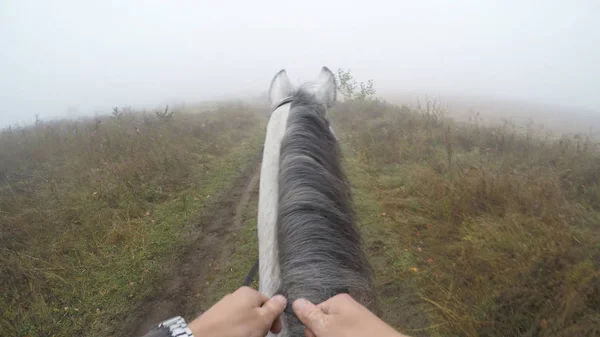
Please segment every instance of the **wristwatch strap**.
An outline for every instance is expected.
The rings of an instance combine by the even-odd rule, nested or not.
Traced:
[[[194,337],[185,320],[180,316],[175,317],[163,322],[159,324],[159,328],[164,328],[169,330],[171,337]]]

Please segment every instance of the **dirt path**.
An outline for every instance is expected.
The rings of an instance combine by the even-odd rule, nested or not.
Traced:
[[[211,271],[211,262],[231,248],[224,246],[229,232],[241,227],[243,213],[259,180],[260,172],[259,160],[255,160],[256,163],[251,165],[246,171],[241,174],[232,190],[227,193],[201,217],[199,223],[190,234],[194,243],[190,246],[176,259],[177,263],[168,267],[172,276],[161,288],[156,297],[147,299],[141,306],[140,313],[122,331],[123,335],[135,337],[142,336],[155,324],[172,316],[183,315],[191,310],[186,303],[190,302],[189,298],[205,284],[205,279]]]

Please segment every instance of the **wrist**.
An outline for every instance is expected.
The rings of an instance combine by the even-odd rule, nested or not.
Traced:
[[[207,317],[199,316],[191,322],[190,322],[188,326],[192,333],[194,337],[211,337],[214,335],[215,327],[210,324],[205,318]]]
[[[194,337],[194,334],[188,326],[186,322],[181,316],[177,316],[164,321],[158,325],[159,329],[165,332],[165,335],[171,337]]]

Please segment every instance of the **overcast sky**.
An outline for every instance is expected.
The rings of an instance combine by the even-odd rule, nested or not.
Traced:
[[[64,117],[69,109],[85,115],[119,105],[150,106],[176,101],[194,101],[221,97],[225,95],[267,90],[270,79],[280,68],[286,68],[292,80],[309,80],[316,76],[321,66],[350,68],[361,79],[372,78],[380,91],[414,91],[513,98],[599,110],[600,102],[600,1],[484,1],[480,0],[396,1],[307,0],[301,1],[264,0],[244,1],[169,0],[70,1],[0,0],[0,127],[10,123],[31,121],[36,113],[43,118]]]

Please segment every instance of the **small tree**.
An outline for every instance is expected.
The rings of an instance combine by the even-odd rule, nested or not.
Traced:
[[[122,112],[118,107],[114,107],[112,112],[112,116],[111,117],[116,119],[120,119],[121,115],[122,117]]]
[[[338,69],[337,73],[338,73],[337,79],[338,83],[338,89],[343,96],[345,100],[349,100],[353,99],[354,93],[356,86],[356,82],[353,78],[349,70],[345,71],[342,69]]]
[[[95,125],[94,123],[93,131],[96,132],[98,131],[102,122],[100,118],[99,119],[98,117],[94,118]]]
[[[371,79],[366,82],[357,82],[352,75],[350,70],[338,69],[337,74],[338,89],[346,101],[347,100],[359,100],[364,101],[369,100],[373,100],[376,98],[375,95],[374,83]],[[357,86],[359,89],[357,92]]]
[[[169,121],[172,117],[175,111],[173,110],[169,111],[169,106],[167,105],[164,110],[165,111],[156,111],[156,114],[160,121]]]
[[[371,100],[375,99],[375,91],[373,87],[374,86],[373,81],[374,80],[369,79],[366,84],[364,82],[360,82],[360,90],[359,92],[355,94],[355,99],[360,100]]]

